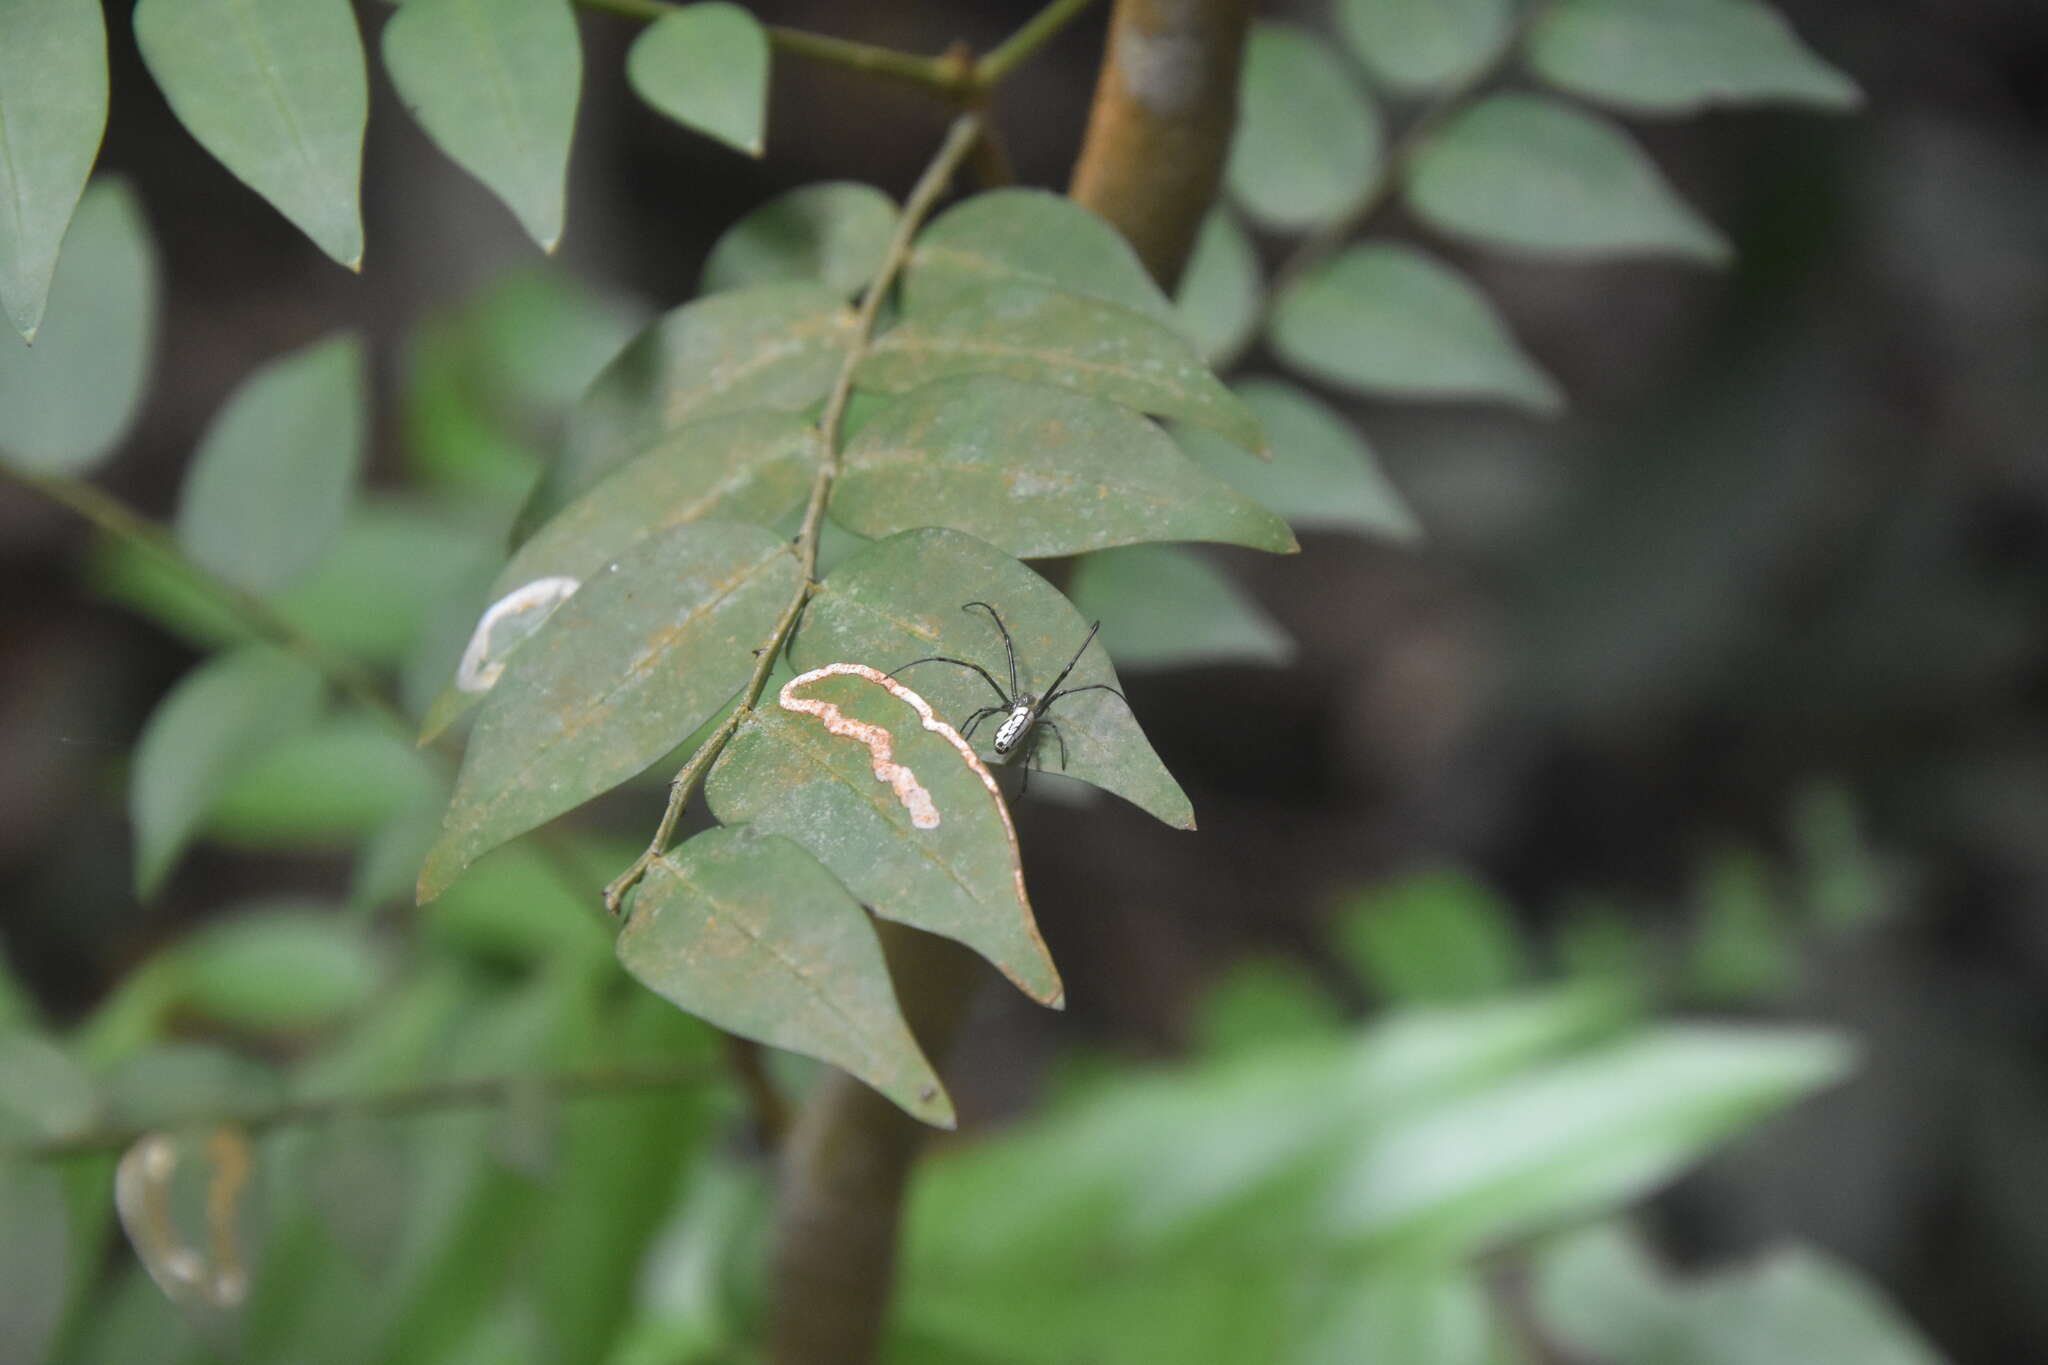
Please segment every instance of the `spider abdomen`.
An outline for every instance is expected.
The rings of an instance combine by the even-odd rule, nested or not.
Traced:
[[[1032,699],[1019,697],[1013,704],[1009,714],[997,730],[993,742],[994,751],[1001,756],[1013,751],[1029,733],[1035,720],[1034,704]]]

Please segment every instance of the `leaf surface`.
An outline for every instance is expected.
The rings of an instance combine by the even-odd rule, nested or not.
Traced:
[[[744,7],[727,3],[701,3],[664,13],[640,35],[628,52],[627,71],[632,88],[648,105],[683,125],[756,158],[763,153],[771,49],[765,29]]]
[[[304,663],[266,647],[251,647],[214,657],[181,680],[150,717],[138,742],[130,793],[130,811],[137,833],[136,880],[139,895],[151,895],[233,778],[277,742],[311,724],[323,693],[320,678]]]
[[[1219,370],[1227,368],[1252,340],[1265,290],[1257,256],[1250,238],[1228,209],[1218,206],[1205,219],[1174,301],[1179,327],[1208,365]]]
[[[743,722],[708,780],[706,794],[715,815],[728,825],[745,822],[803,843],[858,899],[878,915],[959,941],[984,956],[1033,999],[1058,1006],[1064,993],[1026,898],[1015,832],[994,779],[967,744],[917,693],[864,664],[838,663],[793,678]]]
[[[616,943],[619,960],[634,977],[673,1003],[731,1033],[819,1058],[858,1077],[923,1122],[950,1128],[955,1121],[951,1102],[901,1016],[879,942],[863,909],[816,859],[790,839],[746,827],[706,831],[653,864],[635,896],[632,917]]]
[[[1554,382],[1528,359],[1486,297],[1465,278],[1412,246],[1376,241],[1354,247],[1312,268],[1278,297],[1271,324],[1272,345],[1289,364],[1316,377],[1369,394],[1442,399],[1495,399],[1543,413],[1555,412],[1564,402]]]
[[[1508,37],[1511,20],[1510,0],[1339,0],[1338,21],[1355,52],[1376,77],[1398,90],[1411,91],[1449,84],[1470,77],[1494,57]]]
[[[346,0],[138,0],[133,17],[136,40],[148,69],[186,129],[239,179],[263,196],[337,262],[358,270],[364,250],[358,193],[367,102],[364,55],[352,8]]]
[[[1255,24],[1246,47],[1238,120],[1226,169],[1226,181],[1235,200],[1262,224],[1279,229],[1300,230],[1332,223],[1365,198],[1381,172],[1383,130],[1379,113],[1323,38],[1298,25],[1266,22]]]
[[[1639,114],[1689,114],[1714,105],[1783,101],[1836,111],[1854,109],[1863,99],[1853,81],[1812,53],[1778,12],[1754,0],[1567,0],[1542,14],[1530,33],[1527,58],[1536,74],[1559,88]]]
[[[506,203],[544,251],[553,251],[563,231],[567,170],[582,73],[579,35],[568,0],[406,0],[383,28],[383,59],[402,100],[438,147]]]
[[[669,752],[738,690],[752,669],[752,654],[795,592],[801,571],[785,540],[762,528],[722,522],[694,522],[643,543],[556,609],[539,631],[511,655],[479,714],[440,835],[419,875],[418,900],[430,901],[482,853],[614,787]]]
[[[1008,683],[1001,639],[984,613],[961,610],[967,600],[989,601],[1001,615],[1016,644],[1021,686],[1029,692],[1049,685],[1085,639],[1089,624],[1057,590],[1034,572],[988,543],[960,532],[931,527],[897,534],[853,555],[827,578],[809,605],[792,644],[794,659],[804,669],[838,661],[861,662],[889,673],[922,656],[944,654],[978,663]],[[1064,730],[1069,750],[1066,774],[1122,796],[1170,825],[1192,829],[1194,816],[1186,797],[1161,763],[1123,701],[1097,690],[1063,699],[1048,714]],[[929,663],[902,677],[957,728],[972,712],[997,700],[984,681],[964,669]],[[1065,685],[1120,684],[1099,641],[1084,653]],[[1058,750],[1048,736],[1037,751],[1044,762],[1057,764]]]
[[[1283,521],[1190,461],[1158,426],[1127,407],[1088,395],[989,374],[939,380],[907,394],[865,424],[847,447],[831,505],[834,518],[861,535],[877,538],[921,526],[943,524],[978,536],[1020,557],[1046,557],[1156,540],[1211,540],[1285,553],[1298,548]]]
[[[1256,421],[1210,373],[1170,324],[1074,293],[1018,282],[966,292],[945,307],[907,319],[883,335],[863,358],[856,377],[864,386],[897,394],[941,378],[970,374],[996,374],[1023,381],[1071,389],[1146,412],[1208,427],[1254,451],[1264,449]]]
[[[1278,623],[1226,574],[1197,553],[1177,546],[1136,545],[1087,555],[1077,564],[1070,587],[1074,604],[1084,616],[1103,620],[1102,638],[1128,669],[1161,669],[1223,663],[1285,666],[1295,655],[1294,641]]]
[[[1490,245],[1556,256],[1664,255],[1709,265],[1723,264],[1732,254],[1727,240],[1678,196],[1647,156],[1622,129],[1603,118],[1540,95],[1496,94],[1449,119],[1418,151],[1408,170],[1407,195],[1418,215],[1440,229]]]
[[[32,347],[11,336],[0,336],[0,454],[22,467],[57,473],[82,473],[97,464],[128,432],[148,386],[158,312],[158,258],[139,203],[126,181],[102,176],[79,200],[50,291],[51,303]]]
[[[7,0],[0,4],[0,310],[26,341],[36,338],[66,233],[100,146],[108,108],[106,41],[101,5],[94,0]]]
[[[918,237],[903,276],[903,303],[907,315],[937,312],[989,286],[1022,281],[1104,300],[1165,323],[1172,320],[1171,306],[1122,234],[1094,213],[1065,196],[1034,188],[1008,187],[973,196],[938,216]]]
[[[343,526],[363,457],[366,397],[361,348],[355,337],[342,335],[265,365],[238,387],[208,428],[182,488],[175,522],[178,539],[195,560],[243,588],[259,594],[273,593],[296,580],[319,561]]]
[[[865,183],[837,181],[801,186],[780,195],[746,215],[720,236],[707,257],[701,287],[705,294],[760,284],[796,281],[816,282],[848,299],[861,291],[877,272],[898,220],[898,207],[885,193]]]
[[[383,975],[383,966],[364,933],[363,922],[324,907],[277,903],[254,906],[208,925],[177,948],[171,972],[180,1006],[202,1017],[231,1027],[259,1030],[304,1030],[320,1027],[360,1009],[371,1000]]]

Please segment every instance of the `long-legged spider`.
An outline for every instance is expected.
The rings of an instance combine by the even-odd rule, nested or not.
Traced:
[[[1121,691],[1107,684],[1091,684],[1070,688],[1062,686],[1099,630],[1101,622],[1094,622],[1071,660],[1042,695],[1035,696],[1021,689],[1013,639],[995,609],[987,602],[973,601],[962,605],[963,612],[978,608],[986,611],[1002,638],[1008,663],[1009,692],[981,665],[952,656],[927,656],[897,667],[889,677],[926,662],[944,662],[972,670],[987,682],[998,699],[998,704],[977,709],[961,728],[962,737],[970,739],[981,723],[995,715],[1007,713],[995,733],[993,745],[997,757],[1006,758],[1023,747],[1038,730],[1050,733],[1058,743],[1061,769],[1067,766],[1067,745],[1059,725],[1045,714],[1059,698],[1093,690],[1107,691],[1129,706]],[[1027,789],[1030,766],[1027,755],[1023,783]]]

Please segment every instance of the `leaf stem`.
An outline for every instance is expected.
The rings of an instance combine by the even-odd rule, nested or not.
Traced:
[[[974,79],[983,90],[994,89],[1020,65],[1034,55],[1091,6],[1094,0],[1054,0],[974,64]]]
[[[604,890],[605,908],[619,915],[625,897],[666,850],[689,799],[746,715],[757,705],[768,678],[816,586],[815,578],[820,534],[829,497],[838,469],[842,428],[857,369],[873,337],[881,306],[909,257],[912,239],[985,130],[981,114],[969,111],[957,117],[911,193],[883,259],[863,295],[849,347],[818,424],[823,454],[795,542],[801,569],[799,586],[757,653],[753,671],[736,704],[673,780],[666,808],[649,847]]]
[[[644,1068],[608,1068],[548,1074],[509,1075],[439,1082],[404,1090],[288,1101],[271,1107],[247,1111],[194,1113],[141,1127],[127,1126],[91,1129],[38,1143],[0,1148],[0,1158],[40,1161],[65,1159],[126,1148],[145,1135],[195,1124],[235,1123],[253,1135],[280,1128],[322,1124],[346,1118],[390,1118],[502,1103],[512,1094],[540,1090],[557,1098],[576,1099],[667,1088],[711,1079],[719,1067],[704,1058],[691,1064]]]

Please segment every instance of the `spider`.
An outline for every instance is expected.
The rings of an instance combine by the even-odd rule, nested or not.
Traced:
[[[1006,693],[1000,683],[983,667],[967,660],[946,656],[927,656],[899,666],[890,677],[927,662],[944,662],[972,670],[986,681],[998,697],[998,704],[977,709],[961,729],[962,738],[970,739],[983,720],[1007,712],[995,733],[993,745],[997,757],[1006,758],[1020,749],[1036,729],[1051,733],[1058,744],[1062,771],[1067,765],[1067,745],[1059,725],[1045,715],[1053,703],[1063,697],[1091,690],[1108,691],[1129,706],[1128,700],[1118,689],[1103,683],[1061,688],[1100,629],[1100,621],[1093,623],[1079,648],[1042,697],[1021,691],[1013,639],[995,609],[987,602],[973,601],[962,605],[963,612],[979,608],[988,614],[1002,638],[1007,656],[1010,690]],[[1025,762],[1023,784],[1028,789],[1029,761]]]

